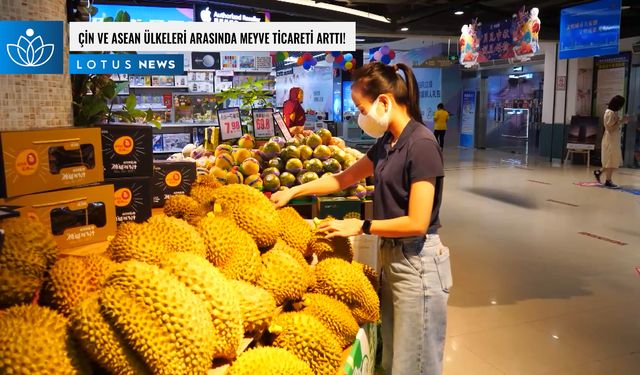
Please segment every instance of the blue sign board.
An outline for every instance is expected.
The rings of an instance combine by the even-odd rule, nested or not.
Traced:
[[[146,75],[180,75],[184,74],[184,56],[181,54],[69,54],[69,64],[70,74],[123,74]]]
[[[616,54],[619,50],[620,24],[621,14],[621,0],[601,0],[569,8],[562,9],[561,14],[560,31],[559,54],[560,59],[566,59],[573,58]]]
[[[124,11],[129,14],[131,21],[140,22],[152,22],[175,21],[192,22],[194,17],[193,8],[183,8],[161,7],[146,6],[126,5],[98,4],[93,4],[98,10],[96,15],[92,17],[92,22],[102,22],[104,18],[110,17],[115,18],[119,11]]]
[[[0,21],[0,60],[0,74],[63,74],[63,54],[64,50],[63,35],[63,21]]]

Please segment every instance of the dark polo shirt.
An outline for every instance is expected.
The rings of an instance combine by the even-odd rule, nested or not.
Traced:
[[[401,134],[394,147],[391,147],[392,134],[387,132],[368,150],[367,157],[374,163],[374,180],[375,190],[373,199],[374,209],[374,219],[378,220],[391,219],[408,215],[409,205],[409,195],[412,183],[435,178],[435,193],[428,234],[436,234],[440,226],[439,213],[442,197],[444,173],[442,152],[432,132],[426,127],[417,121],[411,120]]]

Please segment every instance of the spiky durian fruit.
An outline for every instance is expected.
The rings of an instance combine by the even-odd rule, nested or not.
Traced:
[[[164,213],[168,216],[182,219],[192,225],[196,225],[205,215],[205,210],[194,198],[184,195],[175,195],[167,199],[163,208]]]
[[[30,302],[41,286],[45,274],[55,262],[58,253],[57,246],[48,230],[39,221],[25,217],[19,217],[0,220],[0,229],[4,230],[4,240],[0,250],[0,307],[5,307],[17,304]]]
[[[313,375],[309,365],[285,349],[272,347],[260,347],[243,352],[227,371],[226,375]]]
[[[269,292],[262,288],[243,281],[233,280],[229,280],[230,287],[232,288],[234,294],[238,295],[240,309],[242,316],[244,331],[248,333],[256,333],[266,329],[276,313],[276,303],[274,298]]]
[[[307,276],[309,288],[313,288],[315,284],[315,276],[310,265],[304,257],[302,253],[286,244],[282,239],[278,239],[277,243],[270,250],[277,250],[282,251],[288,254],[296,260],[305,270]]]
[[[312,237],[312,232],[311,227],[299,214],[293,207],[285,207],[277,211],[282,223],[282,232],[281,237],[283,241],[293,248],[299,251],[305,257],[310,256],[312,253],[309,248]]]
[[[280,314],[270,325],[269,331],[275,335],[273,346],[283,348],[289,351],[308,364],[315,375],[335,375],[341,362],[341,355],[342,349],[339,343],[332,333],[318,320],[314,317],[307,314],[295,312]]]
[[[24,375],[43,374],[50,374],[55,375],[90,374],[91,370],[78,351],[76,344],[68,330],[69,322],[67,318],[45,307],[34,305],[21,305],[12,307],[0,312],[0,365],[0,374]]]
[[[71,315],[71,328],[74,336],[91,359],[111,374],[122,375],[145,375],[151,373],[141,359],[129,346],[106,319],[101,312],[101,307],[99,303],[99,296],[97,292],[92,294],[75,307]]]
[[[206,305],[213,321],[214,329],[211,333],[214,339],[214,358],[232,359],[236,357],[238,348],[244,335],[244,331],[239,299],[243,297],[238,296],[223,274],[203,257],[189,253],[174,253],[167,256],[160,264],[160,268],[166,270],[176,277],[184,284],[197,296],[201,298],[202,302]]]
[[[330,331],[335,335],[342,348],[345,348],[351,345],[355,339],[359,329],[359,325],[353,316],[348,306],[341,302],[331,297],[322,294],[314,293],[307,293],[299,304],[302,308],[302,312],[315,317]]]
[[[119,229],[109,246],[108,252],[113,260],[117,262],[124,262],[130,260],[137,260],[157,265],[167,254],[174,252],[190,252],[205,256],[206,248],[203,240],[196,229],[183,220],[177,218],[164,216],[154,216],[145,223],[126,225],[123,231]]]
[[[213,322],[205,304],[189,288],[168,272],[155,266],[137,261],[130,261],[123,264],[109,276],[101,291],[99,300],[105,317],[154,374],[172,374],[205,373],[209,368],[214,352]]]
[[[66,315],[70,314],[74,307],[90,294],[100,288],[110,272],[115,268],[116,264],[110,260],[100,255],[89,255],[91,256],[81,257],[71,256],[58,259],[50,271],[49,274],[48,288],[52,298],[52,302],[56,309]]]
[[[221,207],[221,215],[233,219],[238,227],[247,232],[254,240],[259,248],[265,248],[273,246],[276,242],[282,230],[282,223],[278,214],[271,202],[261,193],[256,189],[244,184],[233,184],[218,188],[214,192],[215,203]]]
[[[326,239],[323,233],[316,233],[311,241],[310,252],[315,253],[319,261],[329,258],[338,258],[346,260],[348,262],[352,262],[354,255],[353,249],[350,239],[343,237],[335,237],[330,239]]]
[[[380,287],[379,280],[379,276],[377,271],[369,265],[353,261],[352,264],[358,268],[362,270],[362,271],[369,280],[374,290],[378,291]]]
[[[286,253],[278,250],[271,250],[262,255],[262,260],[263,268],[257,285],[269,291],[274,297],[277,305],[281,305],[287,301],[299,301],[310,286],[310,279],[307,271],[292,257]]]
[[[378,295],[361,269],[357,266],[337,258],[328,258],[318,263],[315,267],[316,284],[313,291],[330,296],[346,304],[351,310],[359,325],[368,322],[374,322],[380,319],[380,308]]]
[[[223,217],[209,215],[201,220],[197,228],[199,232],[204,240],[206,246],[207,258],[214,266],[218,267],[227,278],[237,280],[243,280],[251,283],[255,283],[260,275],[261,269],[260,253],[255,243],[250,235],[238,228],[232,220]]]
[[[199,203],[203,209],[207,212],[214,211],[215,198],[214,197],[215,188],[205,185],[193,185],[190,192],[189,196]]]

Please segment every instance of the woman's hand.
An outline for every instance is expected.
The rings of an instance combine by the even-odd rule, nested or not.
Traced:
[[[362,234],[362,229],[363,221],[358,219],[346,219],[344,220],[335,220],[323,223],[318,227],[318,231],[326,234],[325,238],[329,239],[335,237],[349,237],[358,235]]]
[[[277,207],[275,208],[280,208],[288,204],[290,200],[294,198],[294,192],[290,189],[286,188],[273,194],[272,194],[270,199],[272,203]]]

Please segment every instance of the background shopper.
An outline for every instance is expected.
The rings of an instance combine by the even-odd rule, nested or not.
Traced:
[[[449,113],[444,108],[443,102],[437,105],[437,109],[434,115],[434,134],[441,148],[445,147],[444,146],[444,141],[447,128],[447,122],[449,118]]]
[[[612,178],[613,171],[621,165],[623,160],[622,156],[621,141],[621,126],[628,123],[628,115],[621,118],[618,113],[624,107],[625,101],[624,97],[617,95],[611,99],[604,114],[604,127],[605,129],[602,141],[601,152],[602,169],[593,171],[597,181],[601,183],[601,174],[604,172],[606,180],[604,186],[611,188],[619,188],[619,186],[613,183]]]
[[[352,98],[360,112],[358,124],[365,133],[378,139],[365,156],[344,172],[276,193],[271,198],[275,205],[281,207],[295,197],[310,195],[324,195],[339,191],[373,174],[375,178],[374,221],[365,221],[354,219],[337,220],[323,224],[320,228],[329,237],[347,237],[365,233],[381,236],[380,260],[382,267],[381,300],[383,353],[382,365],[386,374],[401,375],[441,375],[446,325],[446,307],[452,282],[448,250],[441,242],[437,233],[440,226],[439,216],[444,178],[442,152],[433,134],[422,122],[418,101],[417,83],[411,69],[402,63],[392,67],[381,63],[370,63],[353,73]],[[404,78],[397,71],[402,71]]]

